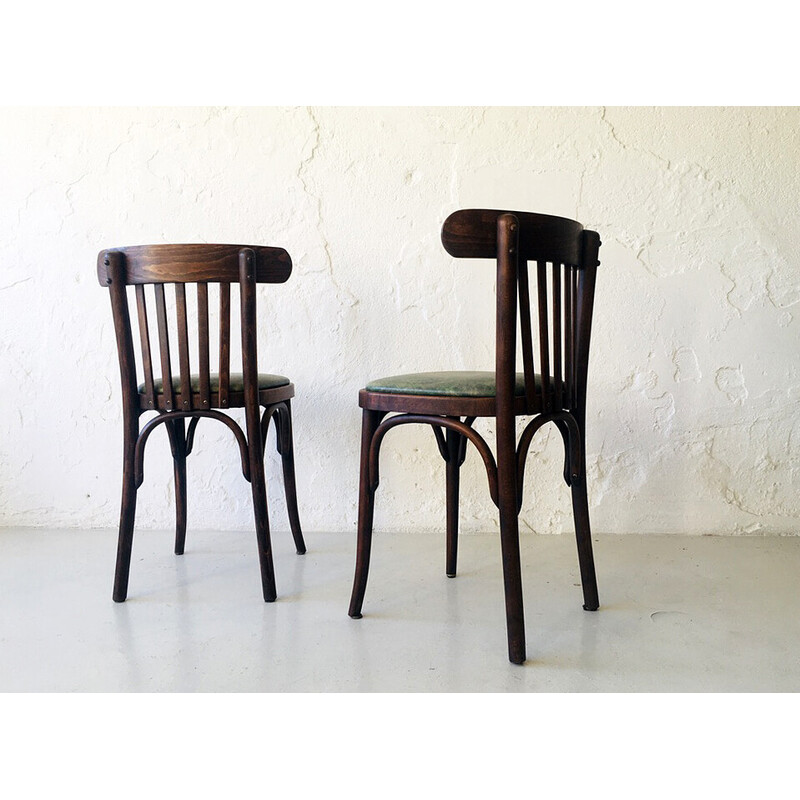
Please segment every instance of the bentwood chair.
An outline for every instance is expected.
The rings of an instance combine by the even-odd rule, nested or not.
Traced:
[[[573,220],[539,214],[490,210],[459,210],[447,217],[442,230],[442,243],[449,254],[458,258],[496,259],[496,367],[494,372],[440,372],[399,375],[372,381],[359,393],[362,421],[357,556],[349,616],[360,619],[367,582],[373,525],[374,495],[379,483],[379,451],[385,434],[396,426],[409,423],[430,424],[446,466],[446,575],[456,575],[460,467],[465,460],[467,441],[474,443],[487,469],[490,497],[499,510],[509,660],[520,665],[526,657],[518,520],[522,503],[524,467],[532,437],[541,426],[552,421],[561,433],[565,447],[564,478],[571,491],[585,610],[596,610],[599,606],[590,532],[585,465],[585,415],[587,372],[599,236]],[[488,443],[472,426],[478,416],[496,419],[496,460]],[[518,302],[523,372],[516,372]],[[516,416],[533,416],[516,442]],[[532,325],[532,306],[538,313],[538,338]]]
[[[270,535],[263,456],[270,420],[275,419],[277,447],[282,459],[288,517],[298,555],[306,552],[297,509],[290,402],[295,388],[286,376],[258,373],[256,339],[256,283],[285,283],[293,269],[289,254],[282,248],[215,244],[159,245],[106,249],[98,255],[98,282],[109,289],[121,374],[124,429],[122,498],[113,600],[122,603],[127,597],[137,491],[143,481],[144,446],[153,430],[164,423],[174,462],[176,509],[175,554],[184,554],[187,509],[186,458],[191,452],[196,428],[201,419],[219,420],[231,430],[239,447],[243,476],[251,484],[263,596],[268,603],[277,599]],[[242,373],[231,373],[231,289],[239,286]],[[134,287],[144,382],[138,383],[127,286]],[[211,372],[209,297],[219,301],[218,370]],[[154,373],[149,322],[154,302],[161,375]],[[189,327],[196,319],[197,373],[191,372]],[[244,407],[247,433],[223,410]],[[170,342],[169,330],[177,331],[178,375],[173,373],[174,339]],[[196,290],[196,304],[187,302],[187,289],[192,284]],[[157,415],[140,428],[140,416],[151,411]]]

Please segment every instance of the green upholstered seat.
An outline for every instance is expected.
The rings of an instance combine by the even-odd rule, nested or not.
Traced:
[[[258,390],[276,388],[288,385],[291,381],[286,377],[279,375],[258,373]],[[245,387],[242,373],[232,373],[229,377],[229,392],[243,392]],[[219,389],[219,375],[213,372],[209,378],[210,391],[216,393]],[[200,379],[198,374],[191,374],[191,385],[193,393],[200,393]],[[163,384],[161,378],[154,380],[154,389],[157,395],[163,394]],[[180,377],[173,375],[172,380],[173,390],[176,394],[180,392]],[[144,382],[138,386],[139,394],[144,394],[146,390]]]
[[[451,371],[449,372],[430,372],[400,375],[378,379],[367,384],[366,390],[370,392],[415,395],[461,397],[496,397],[495,373],[490,371]],[[524,374],[516,373],[515,395],[521,396],[525,393]]]

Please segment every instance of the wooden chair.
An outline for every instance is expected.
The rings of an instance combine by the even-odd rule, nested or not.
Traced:
[[[256,283],[281,283],[287,280],[293,267],[288,252],[278,247],[202,244],[169,245],[164,244],[103,250],[98,257],[98,282],[109,289],[120,365],[124,427],[123,484],[113,601],[123,602],[127,596],[137,491],[143,481],[144,450],[148,437],[157,426],[165,424],[173,454],[176,491],[176,521],[175,554],[184,553],[186,525],[186,457],[191,453],[195,431],[201,418],[220,421],[232,431],[239,445],[243,475],[251,484],[264,601],[277,599],[269,527],[263,456],[270,420],[275,418],[277,446],[282,462],[289,521],[298,554],[306,552],[297,509],[290,399],[294,396],[294,387],[287,377],[258,373],[256,339]],[[238,285],[241,303],[241,337],[242,373],[231,374],[231,285]],[[219,295],[219,355],[217,372],[210,372],[209,290]],[[197,355],[198,373],[191,373],[187,285],[196,285]],[[144,382],[138,383],[127,286],[134,286]],[[154,374],[148,308],[145,287],[152,284],[160,362],[160,378]],[[219,409],[245,408],[247,436],[231,417]],[[177,332],[178,375],[174,375],[169,333],[171,319]],[[169,314],[166,284],[174,285],[175,315]],[[157,414],[140,428],[140,416],[149,410]]]
[[[486,467],[491,498],[499,510],[509,658],[512,663],[523,663],[526,657],[518,525],[518,515],[522,504],[524,465],[533,434],[545,423],[554,422],[566,444],[564,478],[571,490],[585,610],[596,610],[599,605],[591,542],[585,469],[585,407],[587,371],[599,237],[575,221],[539,214],[490,210],[459,210],[449,216],[442,229],[442,243],[449,254],[458,258],[496,259],[496,372],[449,372],[402,375],[372,381],[359,393],[362,421],[357,557],[349,615],[360,619],[367,581],[373,528],[374,495],[379,482],[379,450],[385,434],[395,426],[410,423],[431,424],[446,467],[447,528],[446,575],[456,575],[459,487],[459,469],[465,458],[467,441],[474,443]],[[495,417],[497,461],[487,443],[471,426],[477,417]],[[523,372],[516,373],[518,301]],[[516,443],[516,416],[534,415]],[[534,340],[531,305],[538,311],[538,342]]]

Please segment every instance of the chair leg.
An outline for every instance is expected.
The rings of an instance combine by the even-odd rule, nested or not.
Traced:
[[[362,416],[362,426],[358,526],[357,554],[353,589],[348,613],[350,617],[357,619],[362,617],[361,611],[366,588],[370,558],[374,508],[374,499],[375,487],[370,485],[369,455],[373,436],[385,413],[364,409]]]
[[[135,474],[134,455],[136,441],[138,433],[138,422],[126,423],[126,429],[124,443],[123,468],[123,480],[118,543],[113,591],[112,597],[115,602],[124,602],[127,597],[136,505],[137,489]]]
[[[186,445],[185,424],[183,419],[178,419],[171,422],[166,423],[172,451],[174,466],[176,509],[176,527],[174,551],[176,555],[184,554],[186,532],[187,514]]]
[[[279,410],[276,416],[276,438],[277,448],[282,460],[284,483],[287,511],[297,554],[306,554],[306,548],[301,529],[298,509],[293,446],[293,435],[290,400],[285,402],[285,411]]]
[[[525,630],[518,520],[518,497],[514,418],[502,419],[498,415],[497,448],[499,521],[503,571],[509,660],[516,664],[522,664],[526,658]]]
[[[258,405],[246,405],[246,419],[250,476],[262,586],[264,601],[269,602],[275,601],[277,596],[270,536],[266,484],[263,457],[263,447]]]
[[[265,475],[263,461],[251,457],[251,483],[257,542],[262,584],[263,595],[265,602],[273,602],[277,598],[269,525]]]
[[[591,611],[597,610],[599,606],[599,601],[592,546],[585,470],[581,470],[581,474],[577,479],[573,479],[571,487],[574,519],[584,601],[583,609]]]
[[[458,531],[459,521],[459,504],[460,470],[463,459],[460,457],[463,449],[462,441],[464,437],[456,431],[448,429],[446,433],[446,440],[448,457],[446,463],[446,498],[447,520],[446,561],[446,576],[452,578],[457,574]]]

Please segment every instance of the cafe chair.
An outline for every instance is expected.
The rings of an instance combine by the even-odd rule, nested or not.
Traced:
[[[356,566],[349,616],[361,618],[370,560],[375,492],[379,484],[379,453],[385,434],[396,426],[413,423],[430,425],[446,467],[446,575],[456,575],[460,467],[465,460],[467,441],[475,445],[487,471],[490,497],[499,510],[509,661],[522,664],[526,656],[518,519],[522,503],[526,457],[533,436],[545,423],[553,422],[563,437],[565,449],[564,479],[571,491],[585,610],[596,610],[599,604],[591,540],[586,479],[585,420],[587,373],[595,281],[600,242],[598,234],[569,219],[532,213],[474,209],[456,211],[445,220],[441,235],[443,246],[452,257],[496,260],[496,348],[494,372],[430,372],[392,376],[369,382],[359,393],[362,421]],[[487,441],[472,427],[479,416],[496,420],[496,459]],[[516,416],[532,416],[517,442]],[[517,304],[523,371],[517,372]]]
[[[186,458],[191,453],[197,425],[202,418],[221,422],[231,430],[239,448],[242,473],[251,486],[264,601],[273,602],[277,597],[270,535],[263,456],[270,420],[275,420],[277,449],[281,456],[288,514],[297,554],[306,553],[298,515],[294,465],[291,404],[295,388],[287,377],[257,371],[256,283],[285,283],[293,267],[287,251],[273,247],[212,244],[159,244],[103,250],[98,256],[97,269],[100,284],[109,290],[120,366],[124,430],[122,495],[113,601],[122,602],[127,598],[137,491],[142,484],[145,445],[151,433],[162,423],[168,435],[174,463],[176,507],[175,554],[182,555],[185,544],[187,503]],[[242,373],[231,373],[231,287],[239,287]],[[209,298],[219,299],[219,322],[217,371],[211,372]],[[143,383],[138,380],[129,301],[137,316]],[[154,371],[150,324],[154,310],[156,324],[153,333],[160,357],[160,375]],[[244,407],[246,434],[225,410]],[[140,428],[140,416],[149,412],[156,414]],[[177,354],[170,336],[170,330],[177,333]],[[196,373],[190,367],[190,352],[196,360]],[[177,356],[177,375],[172,369]]]

